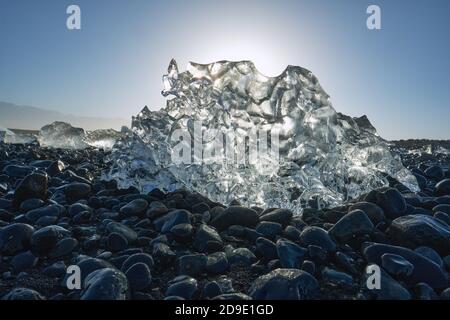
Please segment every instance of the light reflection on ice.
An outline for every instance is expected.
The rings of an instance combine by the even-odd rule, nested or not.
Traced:
[[[145,190],[157,187],[169,190],[184,186],[225,204],[235,198],[248,205],[277,206],[299,209],[316,202],[321,206],[338,205],[344,201],[376,188],[388,185],[386,175],[390,175],[414,191],[418,190],[416,179],[389,150],[387,144],[377,133],[366,117],[352,118],[336,112],[331,105],[329,97],[311,72],[300,67],[290,66],[278,77],[265,77],[248,61],[236,62],[222,61],[206,65],[190,63],[186,71],[179,73],[176,63],[172,60],[168,69],[168,74],[163,77],[164,87],[163,96],[171,96],[165,108],[155,112],[145,108],[133,119],[132,132],[113,147],[113,167],[106,177],[116,179],[123,188],[132,185]],[[201,121],[206,129],[217,129],[222,132],[256,129],[278,129],[280,133],[280,162],[276,172],[269,177],[259,174],[258,165],[248,165],[222,166],[216,163],[206,164],[175,165],[170,158],[172,147],[169,137],[175,129],[183,128],[188,131],[191,121]],[[210,142],[203,141],[206,148],[211,148]]]

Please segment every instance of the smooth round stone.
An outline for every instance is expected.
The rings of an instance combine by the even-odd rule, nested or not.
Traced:
[[[202,202],[197,204],[196,204],[192,206],[192,212],[195,213],[202,214],[210,210],[210,208],[206,203]]]
[[[154,261],[151,255],[150,255],[146,253],[136,253],[131,255],[122,263],[121,270],[125,272],[133,265],[137,263],[144,263],[149,269],[150,270],[152,269],[154,265]]]
[[[440,220],[445,223],[450,225],[450,218],[448,214],[443,212],[437,211],[439,212],[437,212],[432,216],[435,218]]]
[[[30,166],[32,166],[36,168],[44,169],[48,167],[52,162],[52,160],[45,159],[43,160],[35,160],[31,162],[30,161]]]
[[[283,225],[284,225],[288,224],[291,220],[293,216],[293,212],[288,209],[284,209],[279,208],[268,211],[264,211],[259,218],[260,221],[266,221],[279,223]]]
[[[275,243],[263,237],[259,237],[256,241],[256,247],[258,251],[264,258],[268,260],[277,259],[278,257],[277,248]]]
[[[253,243],[254,242],[255,242],[257,238],[262,237],[263,237],[263,234],[260,233],[253,229],[245,227],[244,230],[244,238],[248,240]]]
[[[31,198],[23,201],[20,206],[20,210],[23,212],[27,212],[41,207],[45,205],[45,203],[43,200],[35,198]]]
[[[364,211],[374,225],[376,225],[381,222],[385,220],[385,216],[382,208],[375,204],[370,202],[359,202],[354,204],[349,208],[349,212],[358,209]]]
[[[145,213],[148,206],[148,202],[144,199],[136,199],[125,205],[126,206],[121,207],[120,212],[124,215],[128,217],[135,216],[139,216]]]
[[[124,262],[129,256],[130,255],[123,254],[109,259],[108,258],[108,262],[115,266],[117,268],[122,270],[120,271],[125,271],[121,269]]]
[[[19,184],[15,190],[14,195],[14,200],[16,204],[20,204],[24,200],[32,198],[45,199],[47,198],[48,176],[45,174],[36,173],[32,173],[24,178]]]
[[[116,220],[118,219],[120,214],[117,212],[104,212],[100,214],[100,220],[107,220],[111,221]]]
[[[168,264],[175,260],[176,256],[176,255],[167,244],[159,242],[160,243],[155,243],[153,246],[152,252],[152,256],[158,264]]]
[[[210,222],[211,220],[211,215],[209,211],[205,211],[202,215],[202,222],[206,224]]]
[[[300,237],[300,243],[306,247],[310,245],[314,245],[320,247],[328,252],[336,252],[336,243],[332,239],[326,230],[319,227],[311,226],[313,227],[307,227],[302,230]]]
[[[440,295],[440,299],[443,300],[450,300],[450,288],[446,288],[448,289],[443,290]]]
[[[426,169],[425,172],[424,172],[427,177],[436,181],[440,181],[441,180],[445,177],[444,173],[442,169],[439,165],[435,165]]]
[[[23,271],[33,268],[37,264],[38,260],[39,259],[30,252],[31,251],[28,251],[21,253],[13,257],[10,263],[12,270],[15,274],[17,274]]]
[[[416,299],[421,300],[437,300],[438,296],[434,290],[428,284],[424,283],[419,283],[413,288],[414,294]]]
[[[8,199],[0,198],[0,209],[8,210],[12,210],[13,208],[12,201]]]
[[[439,204],[436,200],[436,198],[431,198],[431,197],[429,198],[423,198],[421,203],[420,206],[431,211],[435,206],[439,205]]]
[[[122,234],[115,232],[108,234],[106,241],[107,245],[110,250],[115,252],[125,250],[128,246],[128,242],[127,238],[122,235]]]
[[[0,227],[2,227],[1,223],[5,223],[5,227],[7,224],[7,223],[12,221],[15,217],[16,216],[12,213],[6,210],[2,209],[0,209]]]
[[[46,169],[47,174],[50,176],[55,176],[61,173],[66,167],[66,166],[62,161],[59,160],[51,162]]]
[[[87,211],[85,211],[78,214],[72,218],[73,224],[75,224],[76,225],[89,223],[92,215],[91,212]]]
[[[7,151],[2,149],[0,149],[0,161],[8,160],[9,155]]]
[[[321,276],[322,274],[322,279],[328,283],[332,283],[340,285],[351,286],[354,284],[354,280],[352,276],[344,272],[341,272],[331,268],[327,267],[325,267],[322,271]]]
[[[194,243],[194,245],[193,243],[194,248],[200,252],[204,252],[207,250],[207,246],[208,242],[213,241],[217,242],[221,244],[222,244],[222,240],[220,236],[217,231],[213,228],[204,224],[201,224],[197,229],[195,236]]]
[[[103,259],[107,260],[110,259],[113,255],[113,253],[109,251],[105,251],[101,253],[95,257],[99,259]]]
[[[276,244],[278,256],[282,267],[285,268],[291,268],[300,269],[301,265],[303,262],[308,251],[305,249],[290,241],[279,239]]]
[[[224,207],[220,206],[214,206],[209,210],[210,216],[210,220],[212,220],[219,216],[221,214],[222,214],[225,209]]]
[[[44,227],[52,225],[55,225],[58,221],[58,217],[52,216],[42,216],[44,217],[40,217],[35,223],[36,226],[41,228]]]
[[[9,292],[5,295],[3,296],[1,300],[45,300],[45,297],[44,297],[38,292],[34,290],[26,288],[14,288]]]
[[[73,201],[74,201],[85,198],[91,193],[91,187],[89,184],[78,182],[74,182],[64,186],[63,190],[67,198]]]
[[[3,173],[11,177],[16,178],[22,178],[28,175],[33,171],[36,169],[30,166],[11,165],[7,165],[7,166],[3,168]]]
[[[316,267],[314,262],[309,260],[305,260],[302,264],[301,269],[302,270],[309,273],[309,274],[314,275],[316,271]]]
[[[207,264],[207,256],[204,254],[188,254],[190,255],[185,255],[180,257],[178,262],[179,272],[182,275],[188,275],[193,276],[201,274],[205,269]]]
[[[382,266],[390,275],[397,276],[408,277],[412,274],[414,269],[414,265],[400,255],[386,253],[381,256]]]
[[[440,204],[434,207],[433,208],[433,212],[443,212],[449,214],[450,214],[450,205],[448,204]]]
[[[178,241],[183,241],[187,240],[192,239],[193,232],[193,228],[191,224],[185,223],[181,224],[176,225],[170,229],[170,234]]]
[[[67,268],[64,262],[65,261],[58,261],[47,267],[43,270],[43,273],[48,276],[54,278],[61,278],[66,275],[66,272]]]
[[[145,228],[143,229],[150,228],[152,225],[151,220],[146,218],[146,219],[139,220],[139,222],[135,224],[135,228]]]
[[[422,171],[424,170],[422,170],[417,167],[413,167],[410,169],[411,173],[419,174],[420,175],[425,176],[425,173]]]
[[[246,227],[254,227],[259,221],[258,215],[256,211],[252,209],[239,206],[230,206],[211,220],[210,224],[219,231],[224,230],[233,225],[240,225]]]
[[[146,212],[146,215],[149,219],[154,220],[164,215],[169,211],[167,207],[162,203],[158,201],[154,201],[150,203],[148,208]]]
[[[245,227],[237,225],[232,225],[227,229],[226,234],[229,236],[240,238],[244,238],[245,237],[246,229]]]
[[[317,280],[310,274],[304,271],[297,269],[276,269],[265,275],[259,277],[253,282],[249,290],[249,295],[256,300],[304,300],[313,298],[319,287]]]
[[[119,270],[110,268],[103,268],[94,271],[88,275],[84,281],[83,288],[80,299],[83,300],[125,300],[128,295],[128,281],[126,276]]]
[[[31,244],[33,252],[42,255],[48,254],[55,246],[58,241],[64,238],[70,237],[71,233],[67,230],[59,226],[55,225],[51,225],[38,230],[33,233],[31,240]]]
[[[29,221],[36,222],[39,218],[47,216],[54,217],[60,217],[65,211],[65,207],[58,204],[52,204],[47,206],[31,210],[27,212],[25,216]]]
[[[448,284],[448,280],[447,277],[441,268],[436,264],[425,257],[409,249],[401,247],[384,244],[370,244],[363,251],[364,256],[369,263],[373,263],[379,266],[382,265],[382,258],[383,254],[393,254],[401,256],[415,266],[412,274],[405,280],[408,285],[413,285],[420,282],[424,282],[435,288],[446,288]]]
[[[143,253],[143,249],[141,248],[130,248],[128,249],[127,249],[123,251],[122,250],[122,254],[127,255],[131,255],[139,253]]]
[[[394,219],[404,214],[406,210],[406,203],[404,198],[398,190],[393,188],[388,188],[387,190],[380,192],[376,192],[376,204],[382,208],[384,212],[385,216],[391,219]]]
[[[78,245],[78,240],[74,238],[66,238],[57,242],[54,248],[50,251],[49,256],[51,258],[58,258],[66,256],[70,254]]]
[[[159,218],[154,221],[154,226],[156,230],[162,233],[166,233],[170,231],[170,229],[176,225],[186,223],[191,223],[190,218],[190,212],[186,210],[182,209],[178,210],[175,210],[171,211],[163,216]]]
[[[216,297],[222,294],[222,292],[221,288],[217,283],[216,281],[213,281],[209,282],[204,286],[203,293],[204,298],[209,299]]]
[[[0,195],[3,194],[7,193],[7,192],[9,188],[8,184],[9,183],[5,182],[0,181]]]
[[[380,269],[380,285],[379,289],[375,288],[368,290],[370,295],[374,295],[377,300],[409,300],[412,298],[410,292],[398,282],[392,278],[389,274],[377,265],[369,264],[363,272],[363,276],[362,283],[366,285],[370,281],[369,276],[372,276],[374,274],[373,270]]]
[[[446,256],[442,258],[444,265],[445,268],[449,270],[450,270],[450,255]]]
[[[326,261],[328,257],[328,252],[321,247],[319,246],[313,245],[309,245],[308,248],[308,254],[311,259],[316,262],[322,264],[322,263],[327,262]]]
[[[422,246],[417,248],[414,251],[424,256],[434,262],[442,268],[444,267],[444,264],[442,259],[438,253],[430,247]]]
[[[415,207],[408,204],[406,206],[406,211],[405,209],[404,215],[407,215],[414,214],[416,209]]]
[[[289,240],[296,242],[299,242],[300,240],[301,231],[295,227],[293,226],[288,226],[284,229],[283,236],[285,237]]]
[[[301,216],[303,220],[309,224],[312,224],[321,222],[325,221],[325,222],[334,224],[335,223],[344,216],[347,212],[345,211],[334,209],[330,209],[324,210],[324,211],[312,208],[305,208]]]
[[[106,227],[106,230],[110,233],[118,233],[125,237],[130,245],[131,242],[132,243],[137,240],[138,235],[135,231],[121,223],[117,222],[109,222]]]
[[[436,195],[441,196],[450,195],[450,179],[444,179],[437,183],[435,187],[436,187]]]
[[[81,203],[76,203],[72,205],[71,205],[69,209],[69,216],[72,218],[83,212],[91,212],[92,210],[88,205]]]
[[[441,196],[437,198],[436,197],[436,202],[439,204],[450,204],[450,195],[443,195],[445,196]],[[450,174],[450,171],[449,172]]]
[[[196,294],[198,290],[198,283],[196,279],[186,276],[178,276],[172,280],[168,283],[169,285],[166,291],[166,297],[172,296],[176,296],[184,298],[189,300],[193,299]]]
[[[295,217],[290,221],[291,225],[300,231],[302,231],[307,225],[302,219],[300,216],[296,216],[298,217]]]
[[[232,265],[238,265],[249,266],[254,263],[257,259],[256,257],[249,249],[245,248],[239,248],[232,250],[232,251],[228,256],[228,260],[231,266]]]
[[[30,248],[31,239],[34,233],[34,229],[31,225],[20,223],[14,223],[0,229],[0,252],[1,252],[7,255],[12,255],[16,253]]]
[[[263,221],[258,224],[258,225],[255,230],[259,233],[266,237],[270,239],[275,239],[276,236],[282,233],[283,229],[281,224],[279,223],[267,221]]]
[[[84,256],[82,260],[77,263],[77,264],[80,269],[81,273],[82,281],[90,274],[95,271],[98,270],[106,268],[114,268],[114,266],[109,262],[101,259],[88,257]]]
[[[206,272],[214,274],[219,274],[227,270],[229,265],[229,264],[226,253],[224,252],[216,252],[207,256]]]
[[[345,242],[351,239],[355,236],[359,236],[372,233],[374,226],[373,224],[366,214],[361,210],[355,210],[348,213],[337,222],[328,232],[332,236],[336,239],[341,242]]]
[[[158,199],[163,199],[165,195],[165,193],[161,190],[158,188],[156,188],[154,189],[147,194],[150,198],[151,197]]]
[[[422,215],[408,215],[395,219],[387,230],[387,233],[393,244],[402,246],[413,249],[420,246],[429,246],[441,254],[446,255],[450,253],[450,226],[440,220],[430,216]]]
[[[423,190],[427,187],[427,179],[422,175],[417,173],[413,173],[418,183],[420,189]]]
[[[152,278],[149,267],[145,263],[139,262],[129,267],[125,274],[129,282],[130,287],[133,291],[137,291],[142,290],[149,286],[152,280]]]
[[[424,208],[417,207],[413,207],[413,211],[410,213],[407,214],[410,215],[417,215],[419,214],[431,216],[433,215],[432,211]]]

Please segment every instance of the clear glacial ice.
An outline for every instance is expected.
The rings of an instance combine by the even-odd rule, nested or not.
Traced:
[[[123,134],[112,129],[102,129],[91,131],[85,131],[84,129],[75,127],[65,122],[52,122],[54,123],[42,127],[39,133],[38,138],[39,144],[44,147],[68,149],[83,149],[89,147],[89,146],[106,149],[111,149],[115,143]]]
[[[0,142],[3,142],[9,144],[26,144],[35,142],[38,139],[33,131],[25,130],[17,130],[17,129],[13,131],[7,128],[0,126]]]
[[[152,112],[146,106],[132,121],[132,127],[125,137],[117,141],[112,150],[112,168],[104,177],[117,180],[121,187],[134,186],[145,192],[157,187],[171,191],[181,187],[186,187],[219,202],[228,203],[235,198],[244,204],[268,207],[283,207],[297,210],[309,206],[335,206],[376,188],[388,185],[388,176],[394,178],[413,191],[419,191],[416,179],[401,163],[400,158],[391,152],[386,141],[381,138],[366,117],[354,118],[335,112],[328,95],[321,87],[317,78],[308,70],[295,66],[288,66],[282,74],[276,77],[267,77],[261,74],[250,61],[233,62],[224,61],[208,64],[189,63],[186,71],[180,73],[176,63],[173,59],[169,66],[167,75],[163,76],[164,88],[162,95],[169,97],[166,107]],[[277,132],[279,139],[279,158],[275,163],[265,159],[255,163],[235,164],[217,162],[181,164],[174,163],[171,156],[179,141],[174,141],[170,138],[177,129],[187,130],[194,137],[193,126],[196,121],[201,121],[203,133],[210,129],[216,129],[216,137],[234,131],[237,142],[249,130],[261,130]],[[202,143],[204,152],[215,148],[217,140],[205,134],[196,143]]]

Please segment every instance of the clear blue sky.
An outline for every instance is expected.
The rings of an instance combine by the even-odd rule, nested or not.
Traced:
[[[306,67],[316,74],[325,90],[329,93],[336,110],[354,116],[366,114],[384,138],[450,138],[450,0],[411,1],[403,0],[378,1],[350,0],[291,0],[228,0],[224,1],[168,0],[161,1],[127,0],[38,0],[0,0],[0,100],[50,109],[80,115],[130,118],[146,105],[156,110],[166,103],[160,93],[162,86],[161,77],[172,57],[176,59],[183,70],[188,61],[205,63],[223,59],[236,60],[251,59],[264,74],[272,76],[279,74],[288,64]],[[366,28],[366,9],[369,4],[379,4],[382,15],[382,30],[372,32]],[[70,31],[66,28],[66,7],[74,3],[81,7],[82,30]]]

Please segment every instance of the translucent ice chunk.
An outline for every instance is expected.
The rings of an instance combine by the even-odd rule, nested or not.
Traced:
[[[103,129],[91,131],[86,131],[83,129],[74,127],[67,123],[63,122],[55,122],[41,128],[38,139],[41,146],[54,148],[73,149],[83,149],[90,146],[106,149],[111,149],[118,138],[122,137],[122,133],[116,131],[112,129]]]
[[[164,86],[163,95],[174,97],[167,101],[167,106],[159,111],[151,111],[146,107],[132,120],[132,131],[115,145],[112,152],[113,166],[107,176],[117,180],[122,187],[134,186],[146,190],[158,187],[170,190],[181,186],[185,186],[224,204],[235,198],[248,205],[277,206],[300,209],[306,206],[325,206],[338,205],[344,201],[388,184],[387,176],[393,177],[413,191],[419,190],[415,178],[390,151],[387,144],[377,133],[366,117],[354,118],[337,113],[332,106],[328,95],[311,72],[301,67],[289,66],[279,77],[267,77],[258,72],[251,61],[234,62],[224,61],[204,65],[195,63],[188,64],[187,71],[179,73],[176,63],[173,59],[168,67],[168,74],[163,77]],[[215,128],[215,137],[232,132],[236,137],[235,156],[247,155],[249,148],[237,149],[238,142],[244,140],[248,131],[277,132],[279,140],[277,153],[279,157],[275,163],[265,158],[254,163],[205,163],[204,155],[217,147],[217,139],[206,134]],[[203,148],[199,153],[192,151],[193,163],[175,163],[172,156],[180,145],[172,140],[178,129],[187,132],[192,141],[183,143],[191,146],[200,143]],[[200,122],[200,136],[195,136],[195,125]],[[269,142],[271,149],[276,143]],[[203,157],[203,162],[195,161]]]
[[[8,143],[13,144],[26,144],[35,142],[37,140],[36,133],[35,131],[29,130],[23,130],[15,129],[13,130],[5,128],[1,126],[0,127],[0,142]]]

